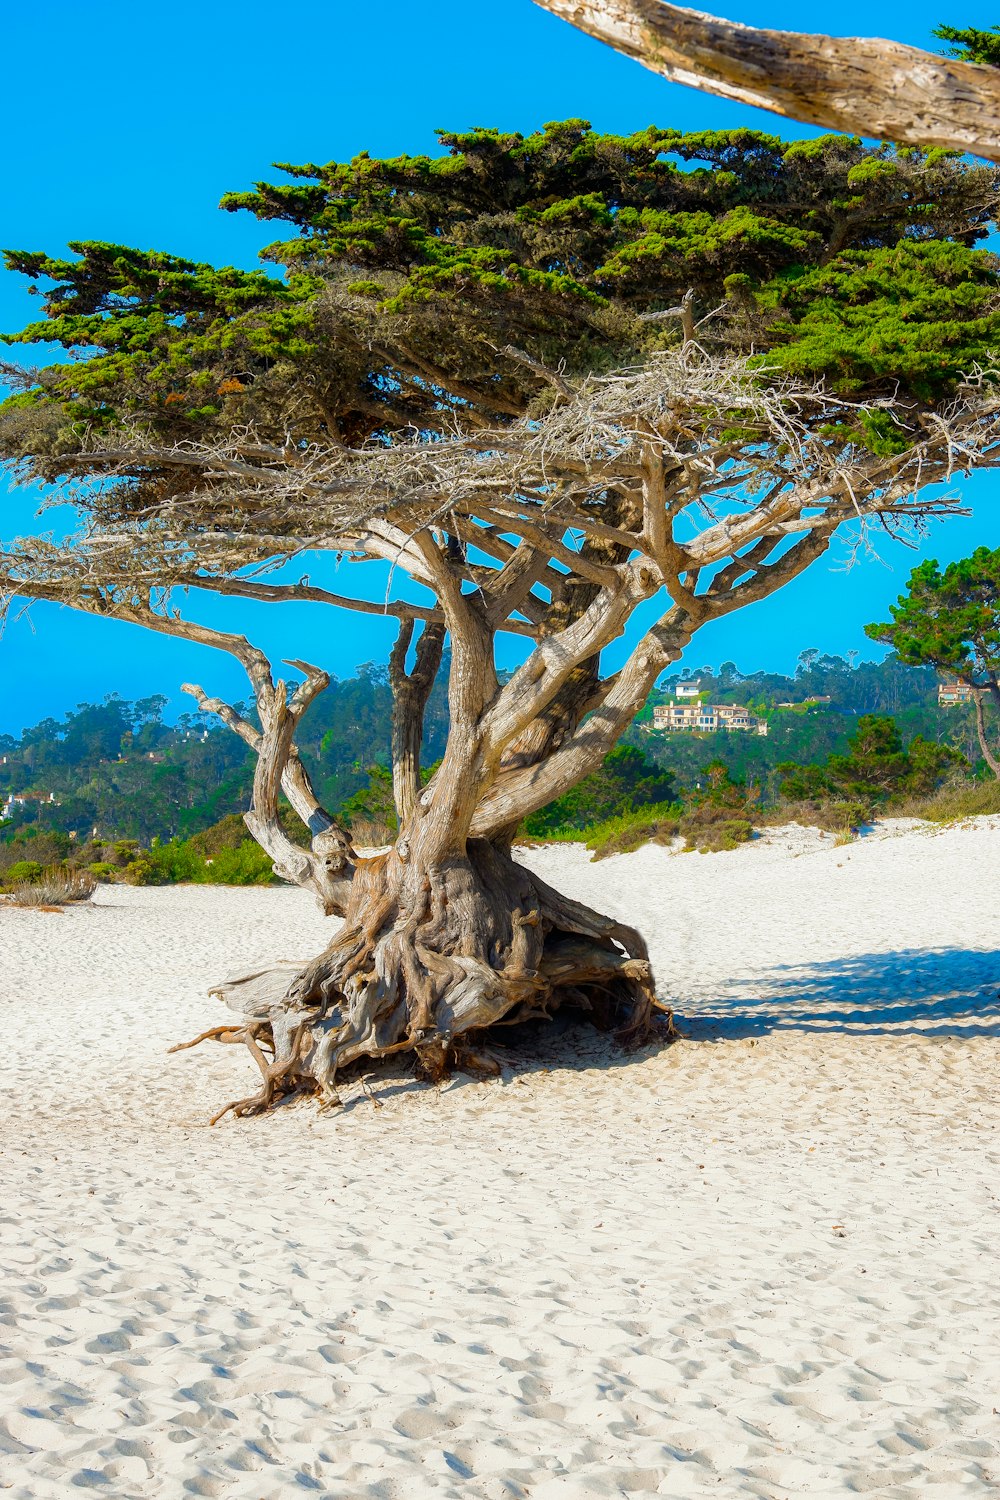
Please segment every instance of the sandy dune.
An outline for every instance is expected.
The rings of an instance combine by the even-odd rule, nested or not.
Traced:
[[[526,856],[550,880],[639,924],[650,939],[662,993],[675,996],[687,1038],[667,1051],[623,1060],[591,1033],[545,1033],[534,1052],[512,1053],[501,1083],[458,1078],[436,1091],[384,1074],[334,1115],[296,1104],[265,1120],[205,1126],[209,1113],[252,1083],[243,1054],[223,1047],[166,1058],[166,1048],[220,1018],[206,985],[261,960],[310,954],[330,929],[298,891],[103,889],[94,910],[0,913],[3,1037],[0,1485],[15,1500],[211,1496],[264,1500],[313,1493],[350,1500],[650,1497],[997,1496],[1000,1492],[1000,952],[1000,825],[984,820],[940,832],[899,828],[844,849],[797,831],[723,856],[676,855],[656,847],[593,865],[577,847]]]

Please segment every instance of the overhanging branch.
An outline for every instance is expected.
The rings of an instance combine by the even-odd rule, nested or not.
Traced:
[[[674,82],[829,129],[920,145],[959,150],[1000,163],[1000,72],[994,68],[953,60],[890,40],[795,33],[755,28],[656,0],[535,0],[536,4]]]

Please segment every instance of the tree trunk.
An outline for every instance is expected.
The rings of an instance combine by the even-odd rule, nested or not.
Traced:
[[[390,664],[395,700],[393,732],[394,788],[401,827],[391,852],[371,859],[358,859],[347,835],[319,808],[293,742],[296,725],[325,679],[314,669],[298,663],[308,680],[292,693],[260,664],[255,685],[263,731],[258,734],[224,706],[203,698],[257,748],[259,758],[248,827],[274,859],[277,873],[314,891],[327,913],[343,915],[344,925],[322,955],[304,967],[286,964],[220,985],[214,990],[241,1019],[214,1028],[183,1047],[208,1039],[246,1044],[262,1074],[260,1093],[228,1104],[216,1117],[259,1113],[290,1093],[309,1092],[335,1102],[337,1077],[360,1061],[411,1051],[423,1076],[435,1081],[456,1064],[498,1071],[477,1051],[490,1029],[547,1017],[568,1005],[633,1045],[653,1036],[655,1012],[662,1011],[661,1037],[673,1035],[671,1011],[656,999],[646,944],[635,930],[556,892],[512,858],[512,835],[539,788],[509,790],[510,779],[534,781],[594,718],[580,753],[600,759],[647,695],[651,679],[671,654],[657,638],[637,654],[640,669],[619,673],[605,699],[599,690],[595,652],[568,666],[553,652],[553,687],[547,698],[530,676],[523,692],[534,697],[531,715],[509,709],[505,735],[492,732],[501,696],[493,664],[492,637],[478,600],[454,590],[447,601],[453,647],[449,680],[450,731],[444,758],[428,784],[421,788],[419,752],[423,714],[441,652],[443,631],[434,623],[424,628],[412,672],[405,669],[413,627],[404,621]],[[287,783],[306,812],[315,805],[325,827],[308,852],[290,844],[280,824],[277,788]],[[477,838],[471,831],[490,791],[505,785],[509,784]],[[556,791],[586,772],[572,757]]]
[[[435,1081],[457,1064],[497,1071],[477,1050],[489,1028],[550,1016],[558,1007],[570,1005],[631,1044],[651,1037],[655,1011],[665,1011],[665,1035],[672,1031],[670,1012],[656,1001],[646,946],[638,932],[561,895],[515,861],[506,846],[470,839],[466,849],[426,863],[417,856],[421,841],[405,832],[390,854],[359,861],[343,928],[320,957],[299,972],[285,966],[219,986],[215,992],[242,1018],[196,1039],[246,1043],[262,1071],[261,1092],[229,1104],[215,1117],[260,1113],[283,1095],[305,1091],[336,1103],[336,1078],[358,1060],[412,1049],[422,1075]]]
[[[988,741],[986,733],[983,701],[984,689],[976,689],[973,693],[975,708],[976,730],[981,751],[994,777],[1000,779],[1000,761],[990,747]],[[994,684],[994,696],[998,695]]]

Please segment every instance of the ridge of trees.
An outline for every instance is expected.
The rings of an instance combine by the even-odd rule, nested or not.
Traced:
[[[697,783],[709,761],[721,761],[730,775],[759,788],[766,804],[780,795],[781,766],[790,761],[806,767],[843,752],[861,714],[890,716],[907,742],[919,735],[946,743],[973,762],[978,757],[972,711],[959,707],[943,713],[936,707],[937,674],[931,667],[906,667],[893,655],[880,662],[852,661],[810,650],[802,653],[795,673],[741,672],[734,663],[664,676],[616,751],[591,778],[527,820],[526,831],[539,838],[555,830],[587,829],[644,803],[671,803]],[[187,713],[168,723],[165,697],[151,697],[131,704],[113,695],[100,704],[83,704],[60,720],[46,718],[17,736],[0,734],[0,799],[13,792],[57,797],[16,808],[0,830],[0,844],[51,835],[79,837],[82,847],[94,831],[107,846],[129,840],[146,849],[152,841],[193,840],[197,854],[212,856],[213,845],[202,836],[221,821],[229,846],[236,847],[246,835],[236,817],[248,806],[254,761],[249,749],[211,716]],[[301,723],[300,748],[325,799],[346,821],[383,826],[394,818],[390,769],[391,699],[385,667],[368,663],[355,678],[334,682]],[[771,734],[765,739],[737,733],[650,735],[653,705],[670,700],[679,681],[698,679],[715,702],[748,702],[771,718]],[[433,686],[423,751],[428,766],[440,757],[448,729],[444,673]],[[780,713],[774,705],[785,700],[801,703],[800,709]],[[812,712],[808,703],[829,696],[830,707]],[[639,757],[625,763],[624,749]],[[47,851],[54,859],[63,843]]]

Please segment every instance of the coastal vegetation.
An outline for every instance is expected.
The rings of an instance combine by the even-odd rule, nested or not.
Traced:
[[[582,842],[599,857],[674,839],[703,852],[734,847],[760,828],[795,821],[841,832],[888,814],[947,819],[1000,810],[977,750],[974,706],[937,707],[937,675],[928,669],[902,667],[894,655],[882,662],[853,662],[806,650],[794,675],[741,672],[732,661],[693,676],[714,699],[750,698],[771,729],[767,738],[730,733],[650,733],[652,707],[693,677],[665,676],[621,742],[588,777],[520,824],[517,843]],[[8,889],[54,871],[86,871],[102,882],[267,885],[276,882],[270,857],[249,835],[241,814],[252,793],[253,757],[248,747],[212,721],[187,714],[167,723],[163,697],[134,703],[112,698],[0,740],[0,797],[12,810],[0,827],[0,887]],[[391,774],[391,702],[384,671],[367,665],[357,678],[338,683],[303,722],[300,741],[314,784],[341,788],[330,804],[357,847],[391,844],[397,829]],[[289,838],[306,846],[307,835],[287,802],[278,813]],[[447,737],[447,707],[444,701],[425,753],[431,775],[433,746]],[[445,684],[440,674],[433,691],[443,699]]]
[[[703,625],[773,594],[823,555],[837,531],[876,521],[893,533],[961,508],[939,481],[995,460],[1000,410],[992,353],[1000,333],[1000,276],[984,240],[996,215],[997,173],[939,151],[877,147],[833,137],[790,144],[755,131],[601,135],[571,120],[527,136],[483,130],[442,137],[444,156],[301,165],[223,201],[285,232],[263,255],[283,275],[222,269],[110,244],[76,243],[70,260],[24,250],[7,257],[41,292],[43,316],[11,341],[60,346],[76,358],[17,373],[18,391],[0,410],[0,452],[22,479],[60,485],[82,519],[74,538],[23,537],[1,561],[5,593],[47,600],[229,652],[247,669],[253,712],[187,686],[203,714],[215,714],[255,755],[248,828],[280,875],[309,889],[345,927],[301,974],[253,975],[224,989],[240,1019],[217,1029],[219,1040],[245,1042],[264,1072],[261,1093],[231,1107],[252,1113],[301,1088],[335,1100],[337,1072],[362,1058],[412,1050],[424,1074],[437,1078],[490,1027],[574,1007],[636,1041],[651,1034],[658,998],[641,934],[553,890],[512,858],[512,843],[524,823],[602,768],[655,686]],[[281,682],[257,647],[198,618],[204,594],[391,614],[401,622],[389,665],[394,842],[386,856],[359,858],[348,828],[321,799],[298,741],[308,712],[330,683],[321,669],[293,661],[299,684]],[[743,823],[736,780],[709,767],[687,813],[734,842]],[[340,559],[383,565],[384,599],[336,593],[312,579]],[[448,729],[438,765],[424,764],[425,716],[448,642]],[[653,599],[653,619],[618,672],[603,674],[600,654]],[[524,663],[506,678],[496,670],[499,633],[525,641]],[[280,788],[304,826],[300,842],[281,817]],[[400,574],[418,587],[392,594]]]
[[[980,547],[970,557],[952,563],[942,570],[934,559],[926,561],[911,573],[906,594],[891,608],[892,622],[867,626],[869,637],[892,646],[900,661],[913,666],[930,666],[950,674],[971,688],[979,749],[993,776],[1000,777],[1000,757],[995,738],[991,744],[985,721],[984,701],[988,696],[996,710],[1000,707],[1000,549]]]

